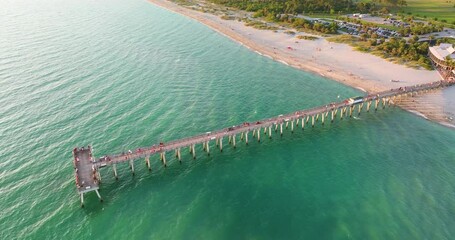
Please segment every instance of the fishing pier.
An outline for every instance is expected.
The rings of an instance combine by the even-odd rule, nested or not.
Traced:
[[[261,136],[272,138],[272,133],[283,135],[283,129],[290,129],[293,133],[296,128],[314,127],[317,121],[323,125],[328,121],[333,122],[338,116],[340,119],[352,117],[355,113],[359,114],[363,110],[369,111],[373,109],[376,111],[380,108],[384,108],[398,102],[403,98],[454,85],[455,81],[440,81],[431,83],[406,87],[402,87],[361,97],[352,98],[337,102],[309,109],[299,111],[253,122],[247,122],[234,126],[186,138],[163,143],[156,144],[152,146],[138,148],[134,151],[95,158],[92,154],[92,147],[73,148],[73,157],[76,185],[81,201],[81,206],[84,207],[84,194],[88,192],[95,191],[100,200],[103,201],[98,191],[101,180],[100,169],[109,166],[113,167],[114,177],[118,180],[117,169],[117,164],[127,161],[134,176],[134,162],[143,158],[150,172],[152,170],[150,162],[151,157],[158,155],[164,167],[167,167],[166,153],[173,152],[177,161],[182,161],[182,150],[187,147],[192,158],[196,159],[196,152],[195,145],[202,144],[204,152],[210,154],[211,142],[214,142],[216,147],[221,151],[223,150],[223,142],[226,138],[228,144],[235,148],[238,140],[244,141],[246,145],[251,141],[261,141]]]

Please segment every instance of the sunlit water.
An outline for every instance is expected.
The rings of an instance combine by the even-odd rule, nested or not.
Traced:
[[[86,194],[86,207],[81,210],[74,183],[71,153],[72,147],[93,144],[97,156],[114,153],[273,116],[323,104],[359,94],[357,91],[326,79],[291,68],[254,53],[194,21],[159,8],[143,0],[79,1],[62,0],[14,1],[0,1],[0,239],[318,239],[451,239],[455,233],[455,132],[395,108],[364,113],[358,117],[303,130],[286,131],[281,139],[276,133],[271,140],[263,136],[260,143],[250,140],[249,147],[238,141],[236,150],[225,144],[223,154],[212,147],[210,156],[206,156],[199,145],[196,150],[198,157],[193,161],[185,148],[181,165],[168,153],[168,168],[163,169],[157,156],[152,161],[153,172],[149,173],[142,161],[136,162],[136,176],[132,177],[127,164],[119,166],[119,181],[114,180],[112,169],[102,169],[103,183],[100,190],[105,203],[99,203],[94,193]]]

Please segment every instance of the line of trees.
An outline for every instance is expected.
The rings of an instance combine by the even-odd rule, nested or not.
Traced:
[[[248,0],[208,0],[215,3],[237,8],[243,10],[256,12],[261,10],[264,16],[270,15],[285,14],[324,13],[338,14],[355,12],[370,13],[378,10],[383,7],[400,7],[408,5],[405,0],[375,0],[371,2],[359,2],[351,0],[258,0],[254,1]]]
[[[398,31],[402,36],[406,36],[410,34],[415,35],[420,35],[434,32],[438,32],[443,31],[444,26],[441,24],[434,24],[430,21],[427,25],[421,22],[411,22],[410,26],[408,27],[403,27],[398,30]]]
[[[322,23],[309,21],[305,19],[299,18],[293,18],[289,20],[289,21],[293,27],[299,30],[311,30],[327,34],[336,34],[338,29],[338,28],[337,24],[333,22],[329,24],[324,24]]]

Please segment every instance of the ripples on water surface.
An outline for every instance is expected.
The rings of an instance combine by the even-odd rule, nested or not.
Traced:
[[[182,166],[172,160],[165,171],[154,158],[151,174],[139,160],[136,165],[136,176],[132,177],[126,164],[119,167],[120,181],[114,181],[111,169],[102,169],[103,181],[101,192],[106,201],[101,205],[94,194],[86,194],[86,209],[80,209],[74,185],[71,152],[72,147],[93,144],[98,156],[178,138],[310,107],[354,95],[359,93],[334,82],[293,69],[251,52],[200,24],[140,0],[78,1],[60,0],[14,1],[0,0],[0,239],[76,239],[111,238],[124,239],[167,238],[230,239],[241,238],[371,239],[448,239],[455,234],[455,163],[455,132],[396,109],[362,115],[358,118],[294,133],[286,132],[282,139],[276,137],[233,149],[226,146],[222,155],[213,149],[210,157],[203,156],[201,146],[197,148],[198,160],[192,160],[184,153]]]

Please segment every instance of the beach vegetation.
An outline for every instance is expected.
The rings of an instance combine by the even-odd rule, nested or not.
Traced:
[[[287,30],[283,32],[290,35],[295,35],[296,33],[295,32],[290,30]]]
[[[295,37],[298,39],[307,40],[311,40],[313,41],[319,39],[318,37],[305,35],[299,35]]]
[[[431,63],[428,57],[427,58],[429,43],[427,42],[418,42],[418,37],[411,37],[408,41],[400,38],[391,38],[387,41],[382,38],[371,38],[371,36],[358,37],[350,35],[342,35],[329,38],[326,40],[333,42],[348,44],[352,46],[357,50],[363,52],[371,53],[393,62],[406,65],[411,67],[418,68],[432,69]]]
[[[257,21],[247,20],[247,22],[245,24],[246,26],[250,26],[257,29],[264,30],[278,30],[278,27],[262,22],[261,21]]]
[[[235,20],[235,17],[234,16],[226,15],[222,15],[220,18],[224,20]]]

